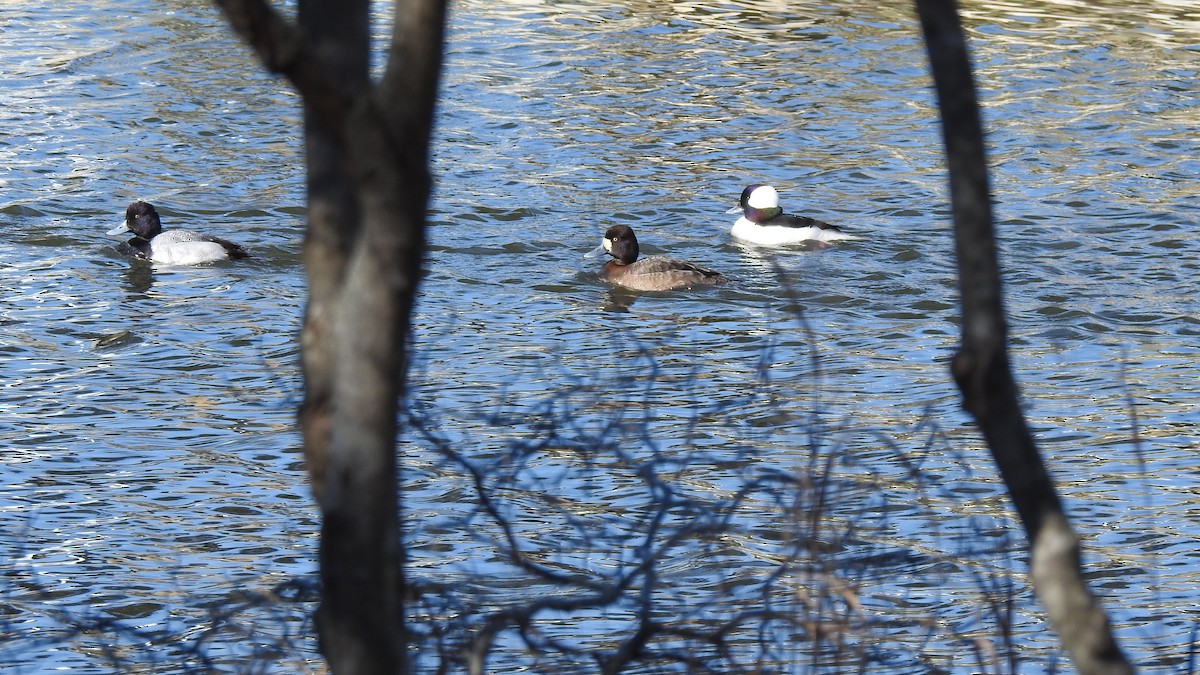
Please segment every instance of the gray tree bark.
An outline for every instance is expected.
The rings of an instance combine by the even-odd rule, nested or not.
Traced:
[[[299,414],[311,484],[322,515],[320,562],[323,600],[316,619],[321,648],[333,673],[394,673],[407,671],[403,600],[405,588],[396,452],[398,406],[404,390],[412,311],[425,249],[425,214],[431,186],[428,155],[444,38],[446,0],[404,0],[397,2],[386,70],[377,84],[369,76],[369,9],[367,0],[299,0],[296,23],[285,18],[265,0],[216,0],[236,31],[253,47],[268,70],[286,76],[303,97],[309,219],[303,253],[310,291],[301,337],[305,396]]]
[[[975,418],[1007,487],[1031,547],[1031,577],[1038,596],[1078,671],[1087,674],[1129,674],[1134,671],[1113,638],[1107,617],[1082,575],[1078,537],[1069,525],[1052,480],[1040,456],[1020,408],[1018,388],[1009,365],[1000,269],[996,250],[982,125],[966,42],[954,0],[917,0],[942,118],[949,174],[962,313],[962,339],[951,365],[952,374],[962,394],[964,407]]]

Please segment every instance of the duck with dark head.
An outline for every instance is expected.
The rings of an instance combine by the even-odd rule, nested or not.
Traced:
[[[231,259],[243,259],[249,255],[242,246],[221,238],[184,230],[164,230],[158,213],[154,206],[144,201],[135,201],[127,207],[124,223],[106,233],[110,235],[129,233],[136,235],[117,246],[121,253],[154,262],[171,265],[192,265]]]
[[[688,262],[660,256],[655,256],[639,259],[639,245],[634,231],[626,225],[614,225],[607,230],[599,247],[586,256],[592,257],[606,253],[613,257],[600,270],[600,277],[609,283],[636,291],[676,290],[696,286],[708,286],[724,283],[730,280],[718,272]]]

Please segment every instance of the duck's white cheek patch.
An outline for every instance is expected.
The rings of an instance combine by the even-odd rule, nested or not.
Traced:
[[[774,208],[779,206],[779,199],[777,191],[772,186],[762,186],[752,192],[747,201],[747,205],[753,208],[763,209],[764,208]]]
[[[612,249],[612,242],[609,238],[602,239],[602,245],[605,251],[611,253]]]

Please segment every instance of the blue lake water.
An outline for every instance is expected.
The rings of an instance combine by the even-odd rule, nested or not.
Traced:
[[[440,443],[492,472],[498,503],[540,561],[559,570],[602,575],[627,564],[645,533],[647,497],[658,487],[635,469],[649,457],[678,497],[716,509],[733,526],[719,541],[693,536],[663,559],[664,612],[699,622],[773,598],[798,616],[811,589],[853,584],[857,641],[881,645],[872,658],[895,672],[976,672],[973,639],[994,638],[981,579],[1015,593],[1013,629],[1023,671],[1064,665],[1030,591],[1004,491],[959,402],[945,366],[957,343],[956,294],[940,137],[919,34],[908,3],[825,3],[480,3],[454,4],[435,147],[431,245],[417,316],[410,410],[425,428],[401,441],[413,579],[469,585],[469,600],[486,608],[545,591],[502,559],[462,463],[446,459]],[[317,667],[306,602],[246,599],[314,572],[317,522],[292,417],[299,394],[295,333],[303,307],[304,180],[296,95],[260,70],[205,1],[128,2],[89,6],[33,1],[0,9],[0,560],[0,670],[110,672],[112,663],[169,673],[199,640],[220,668],[292,672]],[[983,92],[1015,365],[1039,444],[1085,543],[1087,563],[1124,645],[1146,672],[1180,671],[1200,594],[1200,397],[1196,383],[1200,197],[1200,11],[1186,2],[971,2],[965,13]],[[251,261],[186,269],[154,268],[123,259],[105,235],[135,197],[158,204],[166,225],[202,229],[247,245]],[[580,259],[617,222],[635,227],[646,253],[667,253],[723,271],[737,282],[717,289],[627,296],[595,280],[597,261]],[[788,210],[835,222],[862,241],[768,256],[729,241],[727,209],[750,182],[775,184]],[[802,532],[769,490],[746,490],[747,482],[806,473],[820,468],[831,498],[820,524]],[[801,671],[812,665],[799,629],[774,626],[766,657],[754,635],[734,636],[732,664]],[[602,646],[630,625],[630,605],[546,619],[542,634]],[[766,570],[806,535],[830,545],[784,580],[764,587]],[[516,638],[505,634],[493,663],[499,672],[525,662]],[[685,508],[665,520],[679,531],[699,516]],[[107,622],[111,629],[73,636],[66,626]],[[423,600],[421,621],[453,611]],[[230,622],[209,607],[244,607]],[[800,489],[799,511],[817,509]]]

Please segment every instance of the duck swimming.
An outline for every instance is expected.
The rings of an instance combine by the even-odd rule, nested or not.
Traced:
[[[808,217],[785,214],[780,206],[778,193],[771,185],[748,185],[741,194],[739,205],[726,213],[743,213],[742,217],[735,222],[731,230],[731,236],[744,242],[764,246],[771,246],[793,244],[809,241],[826,242],[857,239],[834,225]]]
[[[639,252],[638,241],[632,228],[624,225],[614,225],[607,230],[600,246],[585,257],[593,257],[606,252],[614,258],[605,264],[600,271],[600,277],[607,282],[635,291],[675,290],[700,285],[716,285],[730,280],[717,272],[684,261],[658,256],[654,256],[638,260]]]
[[[107,232],[110,236],[130,231],[136,236],[116,246],[121,253],[163,264],[190,265],[229,259],[240,259],[248,257],[248,252],[241,246],[224,239],[185,230],[163,230],[159,215],[152,205],[143,201],[135,201],[128,206],[123,224]]]

